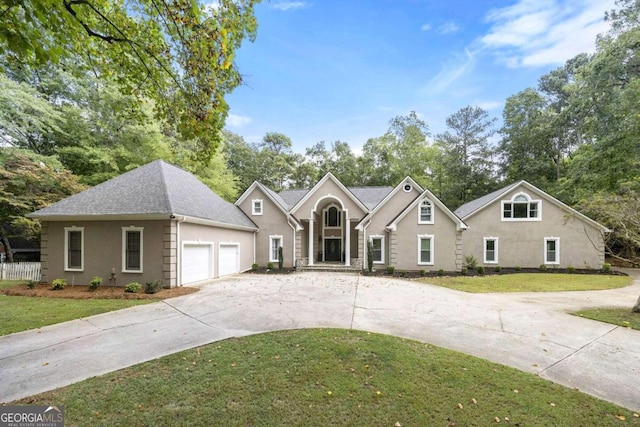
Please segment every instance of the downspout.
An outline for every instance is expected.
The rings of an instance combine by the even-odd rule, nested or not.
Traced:
[[[363,231],[363,242],[364,246],[363,251],[363,262],[362,269],[364,270],[368,270],[368,264],[367,260],[368,254],[368,245],[367,232],[367,228],[371,223],[371,218],[367,223],[367,224],[362,227]]]
[[[291,217],[287,215],[287,220],[288,224],[292,229],[293,233],[292,234],[293,239],[292,240],[292,267],[295,268],[296,266],[296,228],[295,226],[291,224]]]
[[[181,243],[180,230],[180,224],[186,220],[186,216],[182,216],[181,219],[176,220],[176,264],[177,262],[176,269],[176,286],[182,286],[181,278],[182,262],[181,254],[182,252],[181,247],[182,247]],[[175,220],[177,218],[175,215],[171,215],[170,218]]]

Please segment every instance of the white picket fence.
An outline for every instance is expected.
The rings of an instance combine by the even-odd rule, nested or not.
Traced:
[[[37,262],[20,262],[16,263],[0,263],[0,280],[28,280],[39,281],[41,278],[41,263]]]

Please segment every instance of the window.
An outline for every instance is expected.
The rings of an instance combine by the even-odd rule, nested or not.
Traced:
[[[418,235],[418,265],[433,265],[434,253],[433,249],[434,241],[434,236],[430,235]]]
[[[143,228],[131,226],[133,227],[122,227],[122,234],[123,250],[122,257],[122,271],[130,273],[142,273],[143,269]]]
[[[373,263],[380,264],[384,264],[384,236],[379,236],[375,235],[370,237],[371,242],[372,246],[372,257]]]
[[[71,227],[69,228],[65,228],[65,251],[64,255],[65,271],[84,271],[84,227]]]
[[[559,254],[560,238],[556,237],[548,237],[544,239],[544,259],[545,264],[559,264]]]
[[[540,220],[540,213],[539,211],[540,201],[531,199],[526,193],[518,193],[513,197],[511,201],[502,201],[502,220],[525,221],[527,220],[532,221]]]
[[[425,198],[420,204],[418,214],[419,215],[418,220],[418,224],[433,224],[433,210],[431,201]]]
[[[494,237],[484,237],[484,263],[493,263],[498,264],[498,238]]]
[[[269,239],[270,239],[269,248],[269,262],[278,262],[279,260],[279,248],[282,247],[282,236],[270,236]]]
[[[257,200],[252,200],[252,215],[262,215],[263,213],[263,200],[259,199],[255,199]]]
[[[337,207],[331,205],[325,212],[325,227],[341,227],[341,213]]]

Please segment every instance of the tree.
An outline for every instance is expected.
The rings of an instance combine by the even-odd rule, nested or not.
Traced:
[[[445,202],[451,206],[459,206],[467,201],[477,198],[485,194],[495,186],[495,168],[492,160],[493,152],[489,140],[495,132],[493,126],[496,120],[495,118],[490,118],[488,112],[482,108],[467,106],[447,118],[446,123],[449,130],[442,134],[438,135],[437,140],[443,151],[442,171],[446,179],[441,196]]]
[[[192,140],[199,158],[206,160],[211,158],[221,139],[221,131],[229,108],[223,97],[242,83],[241,75],[233,64],[234,55],[244,38],[254,39],[257,25],[254,15],[254,5],[260,0],[217,0],[214,6],[206,6],[196,0],[135,0],[124,2],[115,2],[107,0],[7,0],[0,11],[0,54],[6,62],[16,61],[27,67],[35,67],[47,63],[63,65],[76,62],[102,79],[116,82],[123,94],[130,94],[155,100],[157,117],[174,119],[182,140]]]
[[[65,169],[54,157],[41,156],[26,150],[7,148],[1,148],[0,153],[0,240],[5,248],[9,262],[13,261],[12,256],[9,230],[13,231],[28,238],[37,238],[39,231],[39,222],[26,218],[25,215],[84,189],[78,178]]]

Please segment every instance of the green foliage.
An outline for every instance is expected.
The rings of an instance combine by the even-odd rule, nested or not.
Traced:
[[[461,274],[463,275],[467,275],[468,271],[467,267],[462,267],[461,270]]]
[[[602,266],[602,271],[605,273],[610,273],[612,271],[612,267],[610,263],[604,263]]]
[[[373,268],[373,244],[371,240],[370,239],[367,243],[367,268],[369,272],[372,272]]]
[[[464,257],[464,265],[470,270],[475,270],[478,264],[478,262],[476,258],[472,255],[468,255]]]
[[[514,269],[516,272],[520,272],[521,271],[521,267],[519,266],[515,266]]]
[[[274,266],[273,262],[268,262],[267,265],[267,269],[269,270],[271,270],[275,267]]]
[[[141,284],[137,282],[132,282],[125,285],[124,290],[125,293],[135,293],[139,292],[142,288]]]
[[[159,280],[150,281],[145,282],[144,291],[147,294],[154,294],[158,292],[162,289],[162,281],[158,279]]]
[[[444,269],[439,269],[438,272],[438,276],[444,276],[445,272],[444,273]]]
[[[51,290],[61,290],[65,288],[67,284],[67,282],[65,279],[57,278],[59,279],[54,279],[51,284],[52,284]]]
[[[388,274],[393,275],[395,272],[395,266],[387,266],[386,270]]]
[[[499,272],[501,271],[501,267],[498,265],[497,265],[493,267],[493,269],[495,272]]]
[[[251,268],[253,271],[257,271],[259,268],[259,264],[257,263],[253,263]]]
[[[568,274],[574,274],[576,271],[575,267],[571,266],[567,266],[566,270]]]
[[[426,270],[422,269],[419,271],[420,277],[422,277],[426,276]]]
[[[29,280],[27,283],[28,288],[31,289],[35,289],[37,282],[33,280]]]
[[[90,291],[94,291],[97,290],[98,287],[103,284],[103,278],[98,276],[94,276],[89,283],[89,289]]]
[[[282,271],[284,258],[283,253],[283,248],[284,247],[280,246],[278,248],[278,267],[280,271],[281,269]]]
[[[485,274],[485,267],[481,265],[479,266],[477,266],[476,270],[478,273],[479,274]]]
[[[541,264],[539,267],[539,270],[543,272],[546,271],[547,271],[547,266],[545,264]]]

